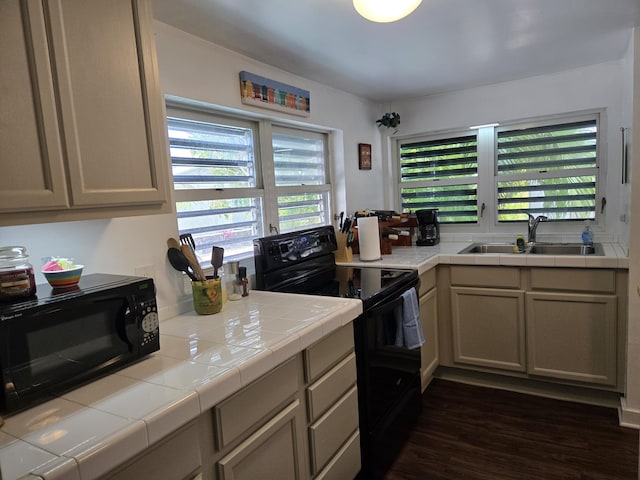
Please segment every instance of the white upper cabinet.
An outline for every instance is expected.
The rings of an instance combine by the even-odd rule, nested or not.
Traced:
[[[150,0],[87,1],[83,0],[3,0],[0,4],[0,156],[3,174],[0,178],[0,224],[5,225],[46,221],[80,219],[147,213],[163,213],[172,209],[167,205],[169,168],[163,102],[159,87]]]

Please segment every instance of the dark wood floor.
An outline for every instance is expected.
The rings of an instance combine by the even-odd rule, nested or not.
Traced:
[[[615,409],[573,403],[435,379],[428,388],[423,397],[423,408],[418,424],[385,478],[387,480],[414,479],[437,480],[534,480],[638,480],[638,430],[620,427]]]

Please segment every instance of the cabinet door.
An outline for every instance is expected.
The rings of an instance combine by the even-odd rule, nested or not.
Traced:
[[[73,0],[48,0],[53,56],[55,67],[72,202],[73,206],[125,205],[162,202],[166,199],[165,174],[167,156],[161,95],[159,91],[154,39],[152,35],[152,17],[148,0],[121,0],[99,1]]]
[[[421,348],[421,382],[423,392],[426,387],[439,363],[438,334],[437,321],[438,323],[437,312],[437,289],[433,288],[426,294],[419,298],[421,322],[425,338],[425,342]]]
[[[617,327],[617,298],[613,295],[544,293],[527,293],[526,298],[527,320],[527,350],[529,374],[568,380],[608,385],[616,385]]]
[[[299,400],[295,400],[255,433],[224,457],[217,464],[219,480],[253,480],[262,478],[267,479],[299,479],[306,478],[301,454],[303,446],[299,433],[299,429],[303,422],[303,412]]]
[[[68,206],[64,173],[62,148],[49,57],[49,50],[43,10],[40,2],[21,0],[1,0],[0,5],[0,142],[2,159],[0,181],[0,212],[14,212],[38,209],[48,209]]]
[[[524,292],[520,290],[508,290],[479,288],[451,287],[451,294],[454,361],[458,363],[523,372],[526,370],[525,356]]]

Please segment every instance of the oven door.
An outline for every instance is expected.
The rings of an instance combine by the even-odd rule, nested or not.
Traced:
[[[360,478],[379,478],[392,462],[417,419],[420,412],[420,348],[411,350],[395,345],[395,335],[398,321],[396,313],[403,301],[399,293],[367,310],[354,323],[358,369],[358,382],[360,406],[360,421],[364,476]]]
[[[3,322],[1,333],[4,337],[2,349],[2,372],[5,404],[3,409],[9,411],[23,408],[32,402],[97,376],[126,361],[137,354],[134,340],[136,321],[130,300],[122,296],[91,296],[73,300],[62,308],[58,305],[46,307],[30,314]]]

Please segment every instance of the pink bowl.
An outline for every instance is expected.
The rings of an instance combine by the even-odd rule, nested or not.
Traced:
[[[80,279],[83,269],[83,265],[76,265],[75,267],[66,270],[50,271],[42,271],[42,272],[46,279],[53,288],[65,288],[77,285]]]

